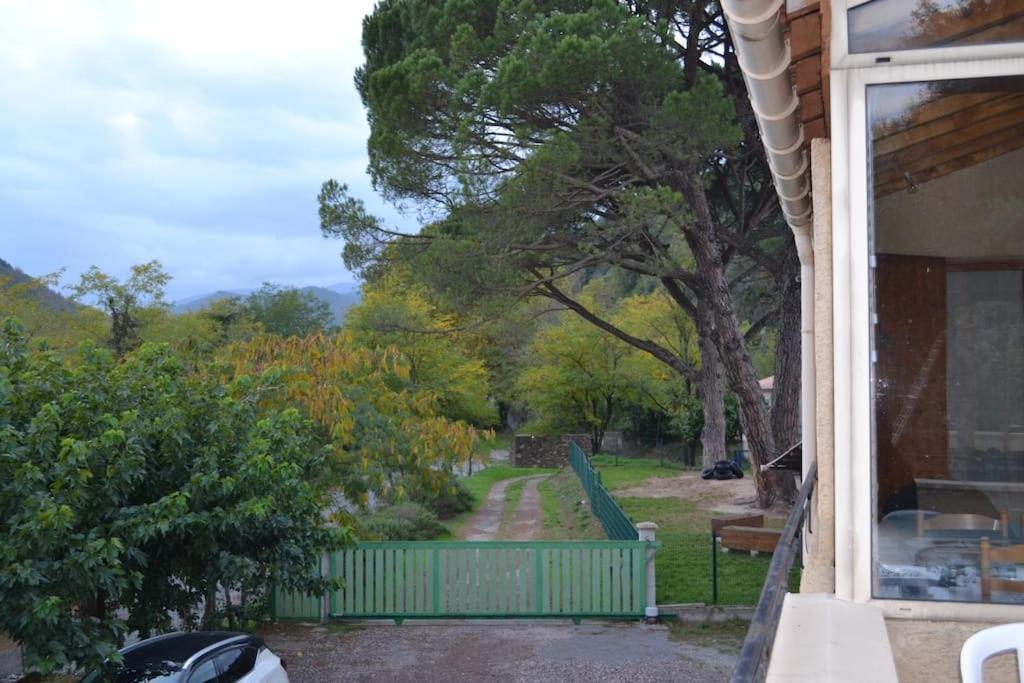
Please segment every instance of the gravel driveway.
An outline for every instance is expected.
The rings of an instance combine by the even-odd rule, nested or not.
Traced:
[[[278,627],[264,635],[272,649],[287,660],[290,679],[294,683],[345,681],[441,681],[448,683],[467,681],[540,681],[631,682],[676,680],[696,683],[727,681],[735,662],[735,653],[670,639],[667,626],[620,622],[585,622],[578,626],[566,621],[406,621],[401,627],[383,623],[319,626],[294,623]]]

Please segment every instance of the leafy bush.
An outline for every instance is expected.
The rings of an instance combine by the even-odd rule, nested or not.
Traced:
[[[423,502],[428,506],[442,519],[448,519],[471,509],[474,501],[473,496],[461,480],[453,480],[449,486],[440,493]]]
[[[360,524],[364,536],[379,540],[433,540],[444,532],[445,528],[432,511],[417,503],[404,503],[399,505],[384,508],[364,518]]]
[[[346,530],[331,526],[322,515],[326,493],[314,483],[328,456],[319,429],[294,409],[265,410],[262,399],[276,384],[275,373],[239,378],[229,384],[191,374],[168,346],[146,344],[117,362],[108,350],[85,346],[73,364],[50,352],[32,352],[21,326],[8,319],[0,329],[0,606],[0,628],[24,646],[26,668],[43,672],[90,667],[115,654],[127,633],[169,630],[172,611],[182,616],[186,628],[217,625],[216,592],[237,589],[252,597],[272,582],[287,589],[319,590],[330,583],[309,575],[322,551],[340,548],[351,538]]]

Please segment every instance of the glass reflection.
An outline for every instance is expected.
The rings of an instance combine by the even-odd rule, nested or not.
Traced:
[[[874,348],[875,595],[884,598],[1024,603],[1024,194],[1020,190],[1024,169],[1024,78],[1014,77],[871,86],[868,91],[872,234],[875,263],[873,270]]]
[[[873,0],[848,11],[849,52],[854,53],[896,51],[934,47],[997,44],[1024,40],[1024,3],[1019,0]]]

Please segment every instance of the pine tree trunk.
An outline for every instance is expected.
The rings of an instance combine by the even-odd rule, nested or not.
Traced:
[[[801,438],[801,300],[799,274],[799,262],[794,248],[791,244],[785,259],[784,279],[780,287],[777,345],[775,355],[775,369],[771,416],[773,437],[780,453],[798,443]],[[787,473],[778,482],[780,494],[787,500],[792,500],[797,492],[794,478]]]
[[[696,324],[698,332],[698,341],[701,358],[701,365],[698,381],[698,390],[703,406],[703,427],[701,436],[702,450],[702,468],[712,467],[717,460],[726,459],[726,430],[724,390],[721,372],[721,365],[714,341],[714,324],[713,313],[703,297],[698,303]]]
[[[744,335],[741,329],[718,246],[712,239],[713,225],[702,181],[699,177],[688,178],[684,189],[695,220],[685,231],[686,238],[695,259],[707,302],[713,313],[715,325],[715,339],[728,383],[738,399],[744,431],[751,450],[753,475],[756,487],[759,507],[769,507],[775,499],[777,492],[772,478],[766,476],[758,466],[769,462],[776,454],[769,408],[763,398],[755,369],[747,349]]]
[[[775,365],[774,386],[772,394],[772,429],[775,442],[780,449],[787,449],[800,441],[801,357],[801,306],[799,272],[799,264],[793,247],[787,255],[784,281],[780,288],[778,327],[778,336],[775,354]]]

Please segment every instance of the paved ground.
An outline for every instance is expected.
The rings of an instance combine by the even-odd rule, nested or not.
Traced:
[[[14,643],[0,634],[0,681],[4,681],[9,678],[13,678],[22,673],[20,652]]]
[[[280,628],[264,636],[272,649],[286,659],[292,683],[347,681],[431,682],[512,681],[606,682],[685,681],[692,683],[717,683],[728,679],[735,662],[735,653],[670,639],[667,626],[620,622],[585,622],[577,627],[569,622],[509,621],[480,621],[406,622],[401,626],[378,624],[329,627],[295,624]]]
[[[499,539],[506,500],[506,490],[512,483],[523,480],[527,482],[507,533],[501,533],[501,537],[507,540],[530,540],[540,527],[541,513],[537,486],[547,475],[529,477],[519,477],[500,481],[493,485],[482,505],[463,532],[463,540],[474,541],[486,541]]]

